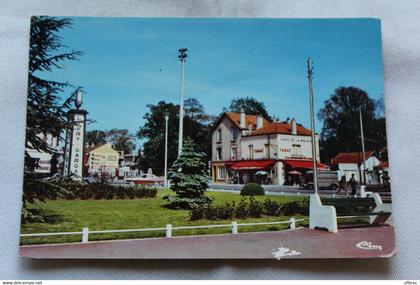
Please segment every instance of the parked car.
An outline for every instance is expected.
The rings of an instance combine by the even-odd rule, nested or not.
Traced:
[[[321,170],[317,172],[318,176],[318,186],[319,188],[335,190],[338,188],[339,184],[338,175],[337,171],[323,170]],[[304,177],[303,182],[301,186],[305,188],[306,189],[312,189],[314,188],[313,181],[313,172],[312,170],[305,173]]]
[[[132,177],[126,178],[126,181],[131,185],[139,185],[152,186],[152,185],[156,187],[163,186],[164,184],[164,177],[159,177],[153,174],[147,173],[136,177]]]

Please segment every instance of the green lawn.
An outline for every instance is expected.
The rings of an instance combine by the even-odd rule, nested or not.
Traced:
[[[36,233],[80,231],[84,226],[92,230],[139,229],[144,228],[159,228],[169,224],[176,226],[185,226],[219,224],[227,224],[231,222],[226,220],[214,221],[205,220],[195,221],[189,221],[189,210],[173,210],[163,207],[167,202],[161,198],[165,195],[173,192],[169,190],[159,190],[156,198],[112,200],[52,200],[37,204],[47,218],[45,223],[34,223],[22,226],[21,233]],[[119,233],[105,234],[89,234],[89,240],[127,239],[133,238],[160,237],[165,235],[164,231],[158,232]],[[61,243],[66,242],[80,242],[82,235],[67,235],[69,236],[21,237],[21,244]],[[229,233],[231,228],[215,228],[211,229],[177,230],[172,232],[174,236],[181,235]],[[238,194],[218,192],[208,192],[207,195],[214,197],[214,204],[223,204],[229,201],[238,201],[242,198]],[[267,225],[265,226],[255,226],[239,227],[239,232],[276,230],[285,229],[288,225]],[[256,197],[256,199],[262,201],[267,198],[280,202],[304,199],[299,196],[281,196],[267,195]],[[286,220],[290,217],[263,217],[258,219],[252,219],[238,220],[238,222],[257,222]]]

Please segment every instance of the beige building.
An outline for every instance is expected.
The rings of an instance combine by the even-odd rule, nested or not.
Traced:
[[[240,184],[253,181],[270,184],[295,184],[299,176],[312,168],[311,131],[298,124],[295,119],[284,122],[270,122],[260,116],[244,114],[246,113],[225,112],[218,120],[215,125],[212,136],[212,177],[214,182],[227,183],[236,183]],[[318,135],[316,135],[317,157],[319,162],[319,148]],[[326,168],[326,166],[319,163],[318,168]]]
[[[119,157],[120,155],[118,151],[114,150],[110,144],[101,144],[103,145],[98,145],[92,148],[86,149],[86,163],[87,169],[89,174],[103,174],[105,173],[113,177],[116,176],[119,165]]]

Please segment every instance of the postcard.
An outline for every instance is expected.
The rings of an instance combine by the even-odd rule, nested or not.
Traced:
[[[386,130],[381,45],[381,24],[379,19],[278,19],[67,17],[32,16],[30,31],[27,114],[20,255],[27,258],[210,259],[274,259],[391,257],[395,252],[395,243]]]

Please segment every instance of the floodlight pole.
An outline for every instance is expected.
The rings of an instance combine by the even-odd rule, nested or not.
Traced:
[[[180,103],[179,124],[179,131],[178,150],[178,158],[181,155],[183,146],[183,128],[184,108],[184,64],[186,61],[187,53],[186,55],[187,49],[188,48],[182,48],[180,49],[179,50],[179,54],[180,53],[178,57],[181,62],[181,74],[180,95]]]
[[[167,113],[163,114],[165,115],[165,149],[164,174],[164,187],[166,188],[168,187],[167,172],[167,167],[168,149],[168,126],[169,114]]]
[[[313,90],[312,85],[313,68],[312,65],[313,63],[309,57],[307,61],[308,74],[309,86],[310,108],[311,130],[312,153],[313,169],[313,182],[315,194],[319,194],[318,184],[317,165],[317,153],[316,149],[315,132],[314,108]]]
[[[362,112],[362,108],[360,105],[359,110],[359,119],[360,123],[361,141],[362,146],[363,162],[363,168],[364,166],[363,173],[363,184],[366,184],[366,156],[365,151],[364,134],[363,125]]]

